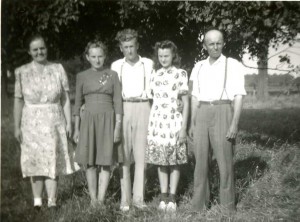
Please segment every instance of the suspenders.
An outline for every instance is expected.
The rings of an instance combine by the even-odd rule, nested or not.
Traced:
[[[226,90],[227,74],[227,57],[225,57],[225,73],[224,78],[223,89],[219,100],[222,100],[222,97],[225,91],[226,94],[228,99],[228,95]],[[200,89],[199,78],[199,74],[201,69],[203,65],[203,64],[202,62],[198,70],[197,81],[198,79],[198,92],[200,95]]]
[[[226,89],[227,75],[227,56],[225,59],[225,72],[224,81],[222,93],[219,100],[221,100],[224,92],[226,93],[227,97],[228,100],[228,95]]]
[[[142,94],[145,90],[146,88],[146,76],[145,65],[143,61],[141,61],[141,62],[143,66],[143,71],[144,81],[143,90]],[[125,62],[123,62],[121,66],[120,75],[120,81],[122,87],[122,81],[123,75],[122,77],[123,67]],[[123,97],[125,97],[123,91],[123,86],[122,88],[122,93]]]

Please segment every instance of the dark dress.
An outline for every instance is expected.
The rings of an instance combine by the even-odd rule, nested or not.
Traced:
[[[81,117],[80,132],[78,144],[75,155],[75,161],[81,164],[88,165],[112,165],[114,161],[117,157],[113,155],[114,151],[114,141],[113,143],[114,132],[115,114],[122,114],[122,107],[121,86],[116,72],[109,69],[103,69],[99,71],[89,69],[76,75],[76,91],[74,115],[80,115],[80,108],[84,102],[85,104],[85,108],[82,116]],[[121,155],[120,150],[118,154],[119,158]]]

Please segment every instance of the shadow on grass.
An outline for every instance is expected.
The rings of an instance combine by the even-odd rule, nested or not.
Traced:
[[[270,147],[276,146],[278,147],[284,143],[295,143],[300,141],[300,114],[299,116],[300,108],[291,108],[289,109],[281,109],[277,110],[267,109],[244,109],[241,115],[239,126],[240,126],[241,131],[239,134],[240,140],[243,142],[254,142],[258,145]]]
[[[269,170],[268,169],[268,166],[266,162],[259,157],[255,156],[251,156],[247,158],[236,162],[235,161],[234,167],[235,171],[236,197],[236,201],[239,202],[244,192],[249,186],[249,185],[257,180],[264,175],[265,171]]]

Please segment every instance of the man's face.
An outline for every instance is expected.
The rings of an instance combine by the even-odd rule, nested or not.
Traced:
[[[214,59],[218,59],[222,53],[222,50],[224,46],[224,42],[222,33],[216,30],[212,30],[207,33],[204,39],[204,47],[207,51],[210,57]]]
[[[137,52],[138,48],[138,44],[136,39],[132,39],[128,41],[121,42],[120,47],[120,49],[126,59],[130,61],[135,61],[138,56]]]

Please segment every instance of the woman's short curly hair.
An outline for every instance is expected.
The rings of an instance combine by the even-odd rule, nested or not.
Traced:
[[[87,55],[89,54],[89,49],[94,48],[101,48],[106,56],[107,54],[107,46],[101,41],[97,40],[93,40],[89,42],[88,42],[87,46],[85,48],[84,54]]]
[[[179,68],[181,60],[180,56],[178,54],[177,45],[176,47],[175,43],[169,40],[163,40],[165,41],[158,42],[155,44],[154,51],[154,55],[153,59],[154,63],[154,69],[157,70],[161,68],[162,67],[159,61],[158,56],[158,50],[161,49],[171,49],[173,55],[172,64],[174,66],[178,68]]]
[[[125,41],[129,41],[133,39],[136,39],[137,42],[138,38],[138,32],[136,30],[130,29],[126,29],[119,31],[116,36],[115,39],[116,40],[120,42],[118,43],[121,43]]]

